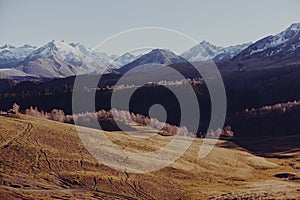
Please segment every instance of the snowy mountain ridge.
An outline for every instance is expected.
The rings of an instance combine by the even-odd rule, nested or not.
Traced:
[[[150,64],[162,64],[166,65],[184,62],[195,62],[211,60],[216,62],[229,61],[235,62],[264,60],[273,61],[291,60],[296,63],[300,61],[300,23],[295,23],[290,25],[287,29],[275,35],[271,35],[263,38],[253,43],[248,43],[224,47],[214,45],[206,41],[201,42],[180,55],[177,55],[167,49],[155,49],[148,53],[136,56],[130,53],[126,53],[120,56],[116,55],[108,55],[103,52],[98,52],[79,43],[68,43],[64,41],[59,41],[53,40],[42,46],[38,47],[27,44],[20,47],[17,47],[7,44],[0,47],[0,78],[29,77],[44,77],[48,78],[72,76],[78,74],[85,74],[110,72],[123,73],[139,65],[145,65],[143,71],[149,70],[155,66]]]
[[[203,41],[196,45],[187,51],[181,54],[181,56],[191,62],[204,61],[211,60],[211,59],[215,61],[227,61],[231,59],[236,55],[249,46],[252,43],[248,43],[237,45],[226,47],[216,46],[206,41]]]
[[[296,23],[294,24],[293,24],[285,30],[275,35],[272,35],[265,37],[251,45],[247,48],[234,57],[233,60],[240,60],[253,59],[277,57],[277,59],[279,58],[288,57],[292,56],[295,51],[299,50],[300,44],[300,23]]]
[[[4,68],[11,67],[15,66],[22,61],[31,53],[37,48],[36,46],[32,46],[28,44],[25,45],[20,47],[16,47],[11,45],[6,44],[6,45],[0,47],[0,68]]]

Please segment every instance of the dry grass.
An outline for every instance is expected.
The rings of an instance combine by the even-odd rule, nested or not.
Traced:
[[[300,198],[300,182],[296,180],[280,179],[275,177],[275,174],[286,172],[300,177],[299,166],[299,152],[296,148],[286,153],[293,152],[293,157],[279,158],[265,158],[257,156],[229,141],[219,141],[217,145],[205,159],[198,159],[198,152],[203,139],[195,139],[191,146],[181,158],[171,165],[160,170],[144,174],[128,174],[124,172],[115,170],[97,162],[84,147],[74,127],[75,126],[20,115],[12,117],[0,117],[0,192],[2,199],[138,199],[239,199],[246,198],[295,199]],[[123,132],[106,132],[107,137],[121,148],[127,151],[136,152],[148,152],[156,150],[169,143],[172,137],[163,137],[156,134],[146,138],[140,137],[133,137]],[[146,129],[142,127],[135,127],[147,136],[153,134],[153,130]],[[93,134],[97,134],[97,130],[82,128],[82,131]]]

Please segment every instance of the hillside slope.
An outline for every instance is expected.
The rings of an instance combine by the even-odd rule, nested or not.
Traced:
[[[205,159],[200,160],[197,156],[202,139],[196,139],[186,153],[173,164],[158,171],[144,174],[130,174],[112,169],[97,162],[84,147],[75,130],[74,126],[21,115],[9,117],[0,116],[0,192],[2,199],[132,199],[206,199],[263,198],[267,197],[283,199],[290,198],[300,198],[300,192],[299,181],[294,179],[300,176],[299,170],[300,166],[295,164],[300,162],[299,149],[294,149],[292,157],[283,159],[258,157],[229,141],[219,141],[217,146],[213,150]],[[122,148],[133,152],[145,152],[152,151],[168,143],[172,137],[164,137],[156,135],[148,139],[142,140],[127,135],[121,132],[105,132],[108,137]],[[288,173],[295,175],[293,179],[275,177],[275,174]],[[83,131],[97,133],[97,130],[82,128]],[[146,132],[154,131],[139,127],[134,127]]]

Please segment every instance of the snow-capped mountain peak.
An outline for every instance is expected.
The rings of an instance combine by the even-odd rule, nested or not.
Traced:
[[[28,44],[26,44],[22,46],[19,48],[26,49],[33,49],[33,50],[37,48],[37,46],[35,46]]]
[[[23,46],[19,47],[17,47],[10,45],[6,44],[0,47],[0,68],[8,68],[16,66],[17,64],[21,62],[31,53],[37,48],[35,47],[27,44]]]
[[[241,44],[229,46],[230,47],[225,47],[212,59],[215,61],[228,61],[232,59],[235,56],[252,44],[252,42],[248,42],[248,43]]]
[[[66,43],[62,41],[57,41],[53,40],[48,43],[34,51],[24,60],[29,61],[39,58],[46,58],[50,59],[56,56],[57,56],[61,57],[64,61],[69,62],[74,62],[78,63],[78,61],[84,59],[84,55],[79,52],[78,50]]]
[[[60,41],[52,40],[34,51],[26,57],[21,65],[16,68],[28,74],[33,75],[47,77],[62,77],[69,76],[77,74],[81,74],[90,73],[96,71],[101,71],[108,66],[111,62],[110,58],[106,54],[102,54],[85,47],[78,43],[68,43],[64,41]]]
[[[213,48],[218,48],[218,47],[204,40],[200,42],[199,45],[203,47],[208,49]]]
[[[90,55],[95,53],[92,49],[88,48],[83,45],[79,43],[69,43],[69,45],[76,49],[80,52],[85,55]]]
[[[258,41],[251,45],[246,49],[236,56],[233,60],[257,59],[260,58],[270,58],[275,56],[278,58],[291,56],[293,52],[295,52],[299,47],[300,49],[300,23],[297,23],[293,24],[285,30],[275,35],[271,35],[264,38]]]
[[[247,43],[239,45],[236,45],[224,48],[225,47],[216,46],[205,41],[203,41],[196,45],[187,51],[181,54],[181,56],[191,62],[202,61],[213,60],[218,61],[222,61],[229,60],[251,44],[252,43]]]
[[[218,47],[209,43],[210,42],[203,41],[196,45],[187,51],[181,54],[181,56],[191,62],[200,61],[205,61],[211,59],[219,53],[222,49],[221,47]]]
[[[300,23],[294,23],[286,30],[299,31],[300,29]]]
[[[2,46],[1,45],[0,50],[6,50],[11,49],[16,47],[8,44],[6,44]]]
[[[139,57],[127,52],[120,56],[114,56],[113,61],[114,59],[114,62],[120,66],[122,66],[127,64],[137,59]]]
[[[222,52],[222,47],[218,47],[209,43],[210,42],[203,41],[196,45],[187,51],[181,54],[181,56],[191,62],[200,61],[205,61],[214,58],[221,50]]]
[[[37,48],[36,46],[31,46],[33,45],[26,44],[20,47],[16,47],[12,45],[6,44],[0,47],[0,53],[4,52],[2,51],[8,51],[6,52],[11,51],[13,53],[14,53],[15,56],[18,56],[18,53],[22,51],[24,51],[22,52],[26,51],[30,52],[28,51],[33,50]]]

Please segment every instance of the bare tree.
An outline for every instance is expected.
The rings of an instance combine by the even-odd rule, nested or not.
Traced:
[[[12,107],[12,112],[14,112],[16,114],[20,113],[19,112],[20,106],[16,103],[14,103]]]

